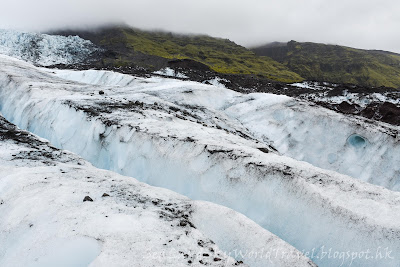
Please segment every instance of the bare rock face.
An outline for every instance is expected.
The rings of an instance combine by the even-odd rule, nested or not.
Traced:
[[[364,109],[360,112],[360,115],[370,119],[378,120],[394,125],[400,125],[400,107],[392,103],[388,102],[378,103],[379,102],[375,102],[370,104]]]

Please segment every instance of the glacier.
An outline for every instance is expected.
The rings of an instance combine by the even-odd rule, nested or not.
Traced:
[[[82,63],[92,56],[92,55],[101,50],[92,43],[77,36],[68,36],[68,37],[26,32],[11,30],[0,29],[0,54],[8,55],[17,58],[36,64],[36,65],[47,66],[59,64],[77,64]]]
[[[214,91],[206,91],[200,96],[196,96],[191,99],[193,94],[186,94],[184,99],[180,101],[179,96],[160,96],[178,105],[182,104],[194,106],[200,104],[213,112],[220,112],[220,117],[227,116],[236,123],[237,128],[263,143],[271,145],[281,154],[301,161],[305,161],[321,168],[331,170],[363,180],[370,183],[383,186],[391,190],[400,191],[400,140],[397,127],[383,123],[376,123],[372,124],[362,117],[347,116],[326,109],[309,102],[296,100],[290,97],[259,93],[243,95],[226,90],[222,90],[226,95],[219,95]],[[128,75],[92,70],[85,71],[53,70],[53,74],[64,79],[94,85],[125,86],[139,86],[134,84],[135,78]],[[356,145],[351,138],[356,136],[365,141],[362,147]]]
[[[0,110],[5,117],[19,126],[47,139],[55,146],[75,152],[98,167],[136,178],[151,185],[167,188],[196,200],[205,200],[228,207],[244,215],[307,255],[320,266],[337,266],[345,264],[355,266],[398,266],[400,246],[400,197],[398,179],[398,141],[397,128],[382,123],[372,125],[362,119],[335,113],[308,102],[287,97],[267,94],[242,94],[219,87],[159,77],[143,78],[102,71],[74,71],[42,69],[6,56],[0,56]],[[216,229],[211,224],[222,225],[212,211],[203,207],[198,207],[212,219],[196,223],[231,251],[236,243],[219,237],[227,229]],[[392,253],[378,257],[385,248]],[[261,249],[262,239],[253,243]],[[246,244],[242,236],[231,235]],[[365,257],[367,251],[374,254],[374,258]],[[226,226],[233,226],[235,220],[229,220]],[[361,176],[355,175],[361,170]]]

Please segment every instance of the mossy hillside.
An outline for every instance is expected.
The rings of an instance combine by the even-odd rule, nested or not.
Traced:
[[[267,55],[283,64],[306,79],[344,83],[350,83],[368,86],[376,86],[400,87],[400,55],[388,52],[356,49],[342,46],[311,43],[300,43],[292,41],[285,46],[277,46],[259,47],[252,50],[259,55]]]
[[[291,71],[286,67],[268,57],[261,56],[256,56],[253,52],[226,39],[222,39],[205,36],[178,35],[162,32],[148,32],[135,29],[121,28],[124,35],[124,41],[127,47],[144,54],[170,59],[191,59],[202,63],[208,66],[213,70],[217,72],[231,74],[251,74],[260,75],[278,81],[291,82],[303,80],[301,76]],[[112,40],[105,40],[105,42],[112,42]]]

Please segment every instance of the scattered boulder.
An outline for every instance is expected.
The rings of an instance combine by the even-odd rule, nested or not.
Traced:
[[[175,59],[177,60],[172,60],[168,61],[168,67],[175,69],[191,71],[195,70],[202,71],[211,71],[211,69],[206,65],[197,61],[190,59]]]
[[[268,148],[262,147],[261,147],[257,148],[257,149],[264,153],[269,153],[270,152]]]
[[[93,199],[89,196],[85,196],[83,200],[83,202],[90,201],[88,202],[93,202]]]
[[[345,114],[351,114],[356,113],[359,109],[360,108],[359,105],[355,104],[351,104],[345,101],[344,101],[337,106],[337,107],[339,111]]]

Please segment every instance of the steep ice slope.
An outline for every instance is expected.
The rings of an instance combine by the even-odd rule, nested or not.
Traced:
[[[168,188],[196,199],[207,200],[222,204],[241,212],[305,253],[312,253],[313,260],[322,266],[337,266],[343,263],[355,266],[398,266],[400,259],[400,194],[330,171],[326,171],[275,153],[268,144],[257,140],[236,120],[225,114],[222,110],[246,101],[249,97],[222,88],[158,78],[137,78],[128,87],[114,86],[87,85],[61,80],[52,73],[43,72],[25,63],[5,57],[1,57],[0,109],[3,114],[21,126],[49,139],[56,145],[78,153],[98,166],[136,177],[151,184]],[[282,102],[283,97],[264,95],[258,97],[264,98],[265,104]],[[198,228],[213,230],[205,222]],[[105,95],[97,94],[101,90]],[[224,240],[216,236],[215,240]],[[259,239],[256,243],[260,247]]]
[[[4,30],[0,29],[0,54],[12,56],[39,65],[45,66],[57,64],[74,64],[81,63],[93,53],[99,50],[94,44],[87,40],[82,39],[77,36],[71,36],[67,37],[59,36],[54,36],[43,34],[28,33],[9,30]]]
[[[270,141],[281,154],[300,160],[305,161],[322,168],[336,171],[374,184],[383,186],[392,190],[400,191],[400,149],[399,128],[381,123],[369,124],[365,119],[342,115],[316,105],[312,106],[308,103],[283,97],[278,101],[266,104],[266,96],[254,95],[250,94],[245,101],[231,106],[225,112],[238,120],[256,137]]]
[[[54,148],[46,141],[18,129],[0,117],[0,215],[0,266],[89,266],[188,266],[197,266],[202,265],[221,266],[242,265],[232,258],[245,261],[253,266],[313,266],[312,262],[291,246],[257,225],[244,216],[226,208],[210,203],[194,201],[165,189],[148,186],[131,178],[95,168],[74,154]],[[261,244],[266,252],[276,249],[289,253],[292,257],[247,258],[235,254],[233,250],[258,250]],[[82,202],[88,194],[94,201]],[[260,238],[259,242],[251,242],[253,238]],[[220,230],[228,228],[234,233]],[[216,245],[210,238],[216,241]]]
[[[58,77],[69,80],[77,81],[81,83],[91,84],[96,85],[103,85],[124,86],[128,86],[135,82],[135,77],[128,75],[118,73],[114,73],[111,76],[109,71],[95,70],[77,71],[54,69],[49,71],[49,70],[44,68],[41,70],[54,74]]]

